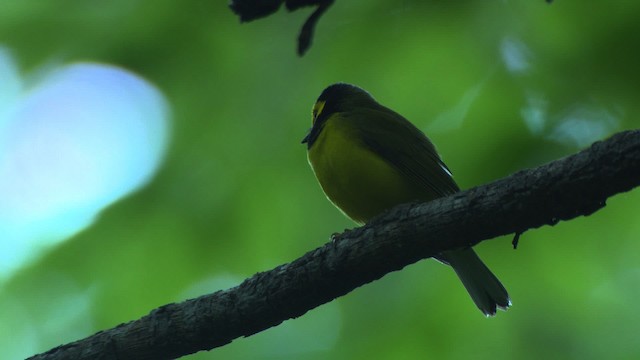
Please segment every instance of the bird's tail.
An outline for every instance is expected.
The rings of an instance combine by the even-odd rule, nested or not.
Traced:
[[[488,268],[471,248],[466,249],[452,251],[442,254],[442,258],[451,265],[462,282],[477,307],[487,316],[493,316],[498,308],[505,310],[512,304],[506,290],[497,278]]]

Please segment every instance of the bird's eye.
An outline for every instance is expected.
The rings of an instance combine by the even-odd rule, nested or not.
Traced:
[[[315,103],[315,104],[312,111],[313,117],[312,121],[314,125],[316,121],[316,120],[321,114],[324,107],[325,103],[324,101],[319,101]]]

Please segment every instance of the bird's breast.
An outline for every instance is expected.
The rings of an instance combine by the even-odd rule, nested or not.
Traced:
[[[325,123],[324,128],[308,152],[308,160],[324,192],[331,202],[349,217],[358,223],[364,223],[374,216],[394,206],[418,199],[412,184],[388,162],[377,154],[365,147],[358,137],[357,132],[350,128],[348,123],[339,118],[332,118]]]

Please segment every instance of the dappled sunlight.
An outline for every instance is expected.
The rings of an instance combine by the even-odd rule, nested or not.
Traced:
[[[311,108],[321,90],[334,82],[357,83],[429,135],[462,188],[467,189],[568,155],[619,130],[640,128],[636,85],[640,80],[639,26],[640,2],[590,2],[512,0],[504,1],[337,1],[318,21],[311,48],[303,58],[296,56],[296,38],[313,8],[289,13],[284,7],[269,17],[241,24],[225,2],[136,0],[109,2],[64,2],[64,8],[49,1],[10,1],[0,6],[0,35],[8,50],[0,48],[0,358],[19,359],[139,318],[161,306],[236,286],[253,274],[287,263],[330,241],[330,235],[355,226],[327,201],[310,168],[302,138],[309,128]],[[184,359],[454,359],[458,358],[569,359],[634,358],[638,353],[638,246],[640,190],[634,190],[608,199],[606,207],[590,216],[526,231],[514,252],[510,235],[480,243],[482,256],[508,288],[514,306],[488,320],[474,306],[454,272],[430,260],[409,266],[275,327],[208,352],[192,354]]]
[[[535,83],[537,74],[532,70],[533,64],[533,53],[524,42],[515,37],[505,37],[499,46],[505,69],[513,75],[518,75],[520,79],[525,103],[520,112],[523,121],[532,135],[542,137],[548,140],[572,147],[583,148],[596,141],[601,140],[616,130],[620,127],[620,114],[610,110],[604,105],[597,104],[582,97],[580,91],[576,95],[573,105],[566,105],[563,109],[551,111],[558,106],[539,84]]]
[[[530,70],[532,53],[525,43],[515,37],[505,37],[500,44],[500,53],[506,69],[513,74],[525,74]]]
[[[605,138],[620,127],[620,117],[613,112],[599,106],[588,104],[582,104],[570,107],[558,114],[549,114],[549,101],[539,94],[528,94],[527,99],[527,104],[521,111],[521,115],[524,121],[532,135],[539,136],[551,141],[578,148],[583,148],[594,142]]]
[[[564,113],[559,115],[557,122],[547,136],[548,139],[564,144],[582,148],[596,141],[601,140],[619,128],[620,124],[619,117],[612,112],[604,108],[593,105],[583,104],[567,109]]]
[[[168,135],[168,106],[164,98],[154,86],[130,72],[110,65],[94,63],[77,63],[61,67],[50,72],[31,88],[21,89],[19,76],[10,56],[4,51],[0,60],[1,77],[11,79],[11,85],[0,94],[0,188],[0,232],[4,235],[0,240],[0,279],[5,278],[44,248],[68,238],[90,224],[102,209],[147,182],[159,165],[165,152]]]
[[[521,109],[521,115],[529,131],[534,135],[543,135],[548,120],[548,116],[547,112],[548,102],[542,95],[534,93],[529,93],[526,97],[526,106]]]

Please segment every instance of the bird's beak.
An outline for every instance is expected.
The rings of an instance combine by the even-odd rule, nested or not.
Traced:
[[[311,135],[311,128],[306,136],[305,136],[301,142],[303,144],[307,143],[308,142]]]

